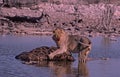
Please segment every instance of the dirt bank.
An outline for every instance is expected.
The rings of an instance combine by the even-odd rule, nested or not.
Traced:
[[[71,34],[76,34],[89,35],[91,36],[95,34],[99,34],[120,35],[120,6],[116,4],[107,4],[103,3],[95,4],[86,4],[88,5],[82,4],[76,4],[78,5],[72,4],[60,4],[44,3],[40,3],[40,4],[29,7],[21,7],[17,8],[13,7],[10,8],[6,7],[1,7],[0,11],[1,9],[0,16],[1,14],[0,21],[0,34],[22,34],[35,35],[48,34],[50,35],[53,29],[57,27],[61,27],[65,29]]]

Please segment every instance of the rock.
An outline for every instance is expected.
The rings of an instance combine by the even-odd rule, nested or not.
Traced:
[[[70,53],[64,53],[56,55],[52,60],[48,58],[50,57],[48,55],[53,52],[57,49],[57,47],[53,47],[41,46],[43,47],[36,48],[29,52],[23,52],[15,57],[15,58],[20,60],[23,61],[27,62],[34,61],[74,61],[74,59]]]
[[[107,58],[103,57],[103,58],[100,59],[102,60],[109,60],[111,58]]]

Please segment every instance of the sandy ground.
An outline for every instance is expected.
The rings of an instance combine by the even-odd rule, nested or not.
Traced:
[[[41,3],[41,4],[29,7],[25,7],[17,8],[13,7],[9,8],[3,7],[2,6],[0,16],[1,14],[0,21],[0,34],[12,34],[33,35],[37,35],[46,34],[50,35],[54,28],[59,27],[65,28],[67,32],[71,34],[89,35],[92,36],[95,34],[106,34],[116,36],[116,35],[120,35],[120,6],[116,4],[103,4],[105,3],[93,4],[86,5],[82,4],[83,5],[58,4],[60,5],[48,3]]]

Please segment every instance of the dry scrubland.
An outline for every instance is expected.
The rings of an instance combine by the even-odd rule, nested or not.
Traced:
[[[115,4],[109,3],[104,3],[90,4],[72,3],[62,3],[58,2],[50,3],[47,2],[43,3],[39,3],[39,4],[28,7],[1,7],[0,12],[1,17],[0,24],[0,33],[3,34],[27,34],[34,35],[47,34],[51,34],[51,32],[54,28],[59,27],[61,27],[65,29],[70,33],[75,34],[89,35],[92,36],[98,34],[104,34],[113,35],[117,36],[120,35],[120,7],[118,2],[118,4],[114,3]]]

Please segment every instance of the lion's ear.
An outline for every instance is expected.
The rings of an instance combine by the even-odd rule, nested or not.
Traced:
[[[62,33],[66,32],[62,29],[60,29],[60,32]]]
[[[53,33],[55,33],[55,30],[53,30]]]

